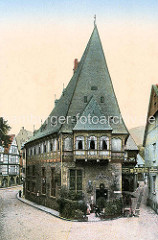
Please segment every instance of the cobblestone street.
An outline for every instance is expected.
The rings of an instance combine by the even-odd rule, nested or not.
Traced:
[[[140,217],[125,218],[121,218],[116,220],[100,222],[89,222],[85,223],[81,222],[72,222],[64,221],[51,215],[27,205],[23,203],[16,199],[16,195],[20,187],[15,187],[17,188],[3,189],[0,190],[0,240],[21,240],[25,239],[34,240],[47,240],[45,239],[54,240],[80,240],[84,239],[89,240],[102,240],[106,239],[117,240],[134,240],[132,239],[141,240],[158,240],[158,215],[154,213],[154,211],[147,207],[142,203],[140,211]]]

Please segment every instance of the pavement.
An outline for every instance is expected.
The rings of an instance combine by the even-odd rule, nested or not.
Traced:
[[[145,205],[145,194],[143,194],[143,199],[142,203],[140,207],[140,217],[122,218],[117,219],[108,221],[90,222],[74,222],[64,221],[61,219],[53,216],[43,211],[40,211],[36,208],[22,202],[18,200],[16,196],[21,187],[6,189],[0,192],[0,240],[85,240],[131,240],[158,240],[158,215],[150,208]]]
[[[59,216],[59,212],[53,209],[46,207],[42,205],[40,205],[28,200],[23,197],[19,197],[19,196],[18,192],[16,196],[17,198],[17,199],[24,203],[40,210],[50,214],[54,216],[55,217],[61,218],[61,219],[65,220],[65,219]]]

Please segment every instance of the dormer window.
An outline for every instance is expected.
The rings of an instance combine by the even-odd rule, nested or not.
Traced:
[[[78,150],[82,150],[83,148],[83,144],[82,140],[79,140],[78,145]]]
[[[105,140],[103,140],[102,145],[102,150],[107,150],[107,144]]]
[[[106,151],[104,150],[109,150],[109,138],[106,136],[102,136],[100,139],[100,150]]]
[[[90,149],[93,150],[95,149],[95,142],[96,141],[92,140],[90,142]]]
[[[94,90],[98,90],[98,87],[96,86],[91,86],[91,90],[96,91]]]
[[[87,103],[87,96],[84,96],[84,103]]]
[[[92,136],[88,137],[87,141],[88,139],[88,148],[89,150],[93,150],[97,149],[97,137],[95,136]]]
[[[83,150],[84,148],[84,137],[82,136],[77,136],[75,142],[76,140],[76,144],[74,145],[76,145],[76,149],[79,150]]]
[[[104,103],[104,97],[102,95],[100,98],[100,102],[103,103]]]

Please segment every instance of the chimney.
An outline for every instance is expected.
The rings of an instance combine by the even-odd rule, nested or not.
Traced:
[[[74,62],[74,69],[73,70],[75,74],[76,69],[77,69],[79,61],[78,63],[78,59],[75,59]]]

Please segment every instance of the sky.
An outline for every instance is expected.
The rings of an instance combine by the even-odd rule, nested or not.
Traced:
[[[63,84],[65,88],[73,75],[73,62],[75,58],[80,59],[93,30],[94,15],[96,14],[97,18],[96,22],[97,24],[105,55],[114,88],[123,117],[128,129],[145,125],[150,93],[151,85],[158,83],[158,69],[157,65],[158,61],[158,1],[140,0],[106,0],[102,1],[90,0],[85,1],[67,0],[60,1],[52,0],[0,0],[0,115],[6,119],[12,128],[11,133],[17,134],[23,125],[28,130],[32,131],[40,126],[41,122],[45,120],[54,107],[54,100],[60,97],[63,89]]]

